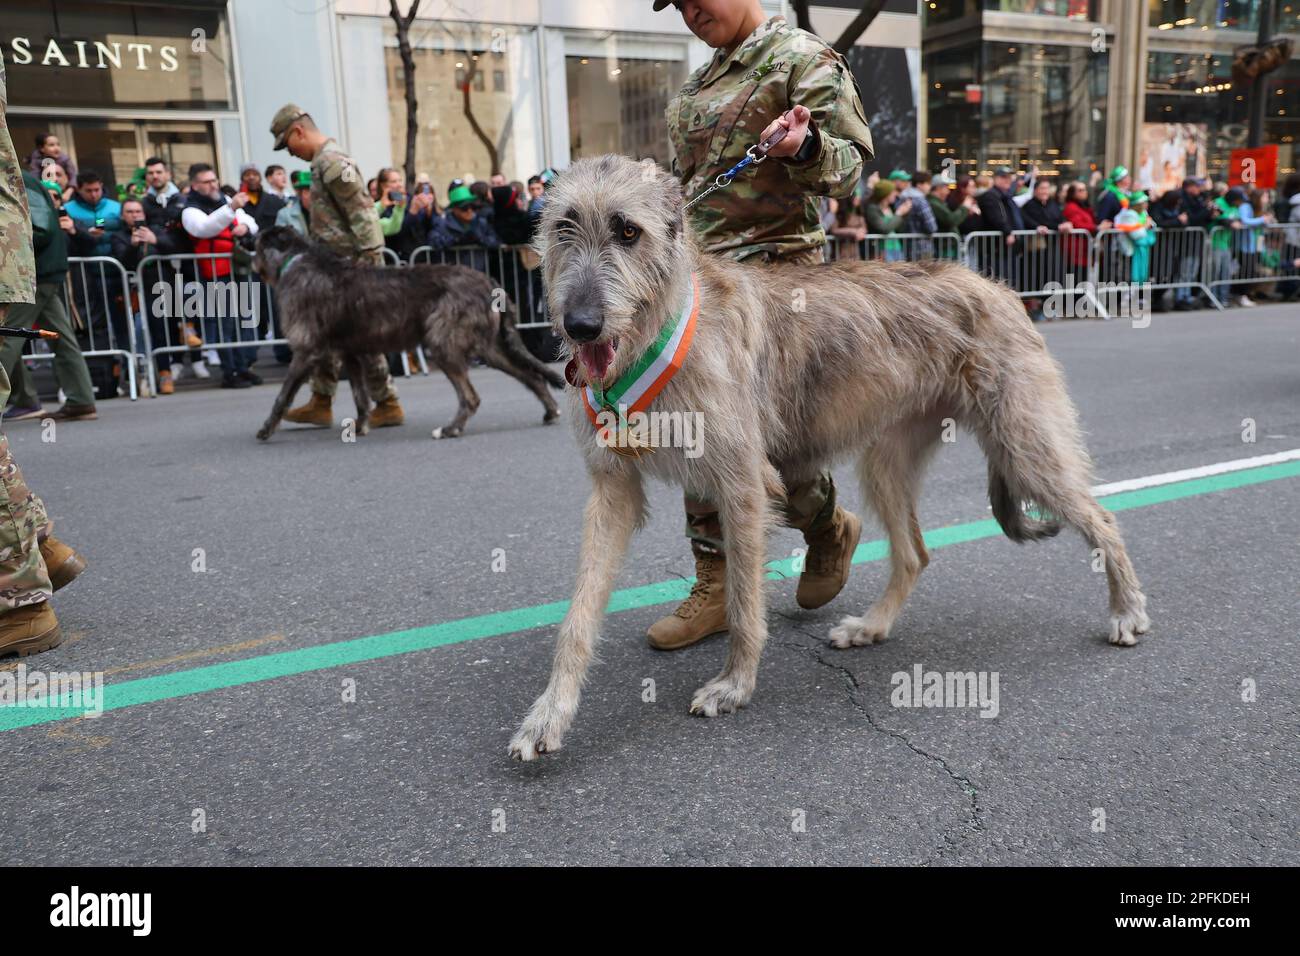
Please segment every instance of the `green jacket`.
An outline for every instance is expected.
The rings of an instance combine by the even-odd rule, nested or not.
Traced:
[[[812,115],[812,154],[801,162],[775,158],[747,168],[729,186],[714,193],[691,210],[691,225],[703,249],[738,259],[760,254],[779,256],[823,247],[826,237],[819,220],[819,196],[847,197],[858,184],[865,163],[873,157],[872,139],[853,75],[844,59],[818,37],[791,26],[779,15],[764,22],[728,56],[720,50],[690,78],[665,109],[672,155],[670,167],[688,198],[696,196],[743,158],[769,124],[797,104],[807,107]]]
[[[45,187],[30,172],[24,172],[23,177],[28,205],[31,213],[32,243],[35,255],[36,278],[39,285],[54,282],[61,283],[68,270],[68,236],[59,225],[58,211]]]
[[[1211,248],[1217,250],[1231,250],[1233,231],[1230,226],[1231,221],[1239,218],[1237,209],[1230,204],[1223,195],[1215,198],[1213,204],[1219,215],[1212,220],[1211,227]]]
[[[872,234],[887,234],[900,231],[907,217],[885,213],[876,203],[868,203],[865,208],[865,214],[868,225],[868,231]]]
[[[959,206],[955,209],[949,208],[946,202],[933,195],[928,195],[928,200],[934,215],[938,227],[936,231],[940,233],[958,233],[961,224],[969,214],[969,209],[964,206]]]

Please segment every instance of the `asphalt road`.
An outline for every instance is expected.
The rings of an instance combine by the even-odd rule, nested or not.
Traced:
[[[569,596],[587,484],[567,426],[542,428],[542,408],[517,384],[487,369],[473,372],[484,405],[461,440],[433,442],[429,430],[451,418],[452,390],[440,376],[399,382],[409,423],[347,444],[335,432],[286,428],[265,446],[252,438],[274,397],[271,386],[235,393],[195,388],[167,398],[102,402],[99,422],[61,425],[50,443],[34,421],[7,427],[15,459],[90,569],[54,601],[69,640],[57,650],[22,661],[29,669],[102,671],[121,705],[94,719],[48,721],[1,731],[0,861],[9,864],[639,863],[940,864],[1299,864],[1297,543],[1300,477],[1287,477],[1130,508],[1117,515],[1149,598],[1154,631],[1133,649],[1107,645],[1105,588],[1077,534],[1022,547],[994,535],[939,548],[888,643],[836,652],[824,640],[841,614],[861,612],[885,584],[884,562],[859,563],[843,595],[818,612],[800,611],[790,579],[771,585],[771,636],[753,703],[737,715],[708,721],[686,715],[692,692],[722,666],[722,638],[669,655],[647,649],[643,630],[672,605],[640,605],[610,616],[580,712],[561,752],[525,766],[506,758],[507,739],[547,678],[553,628],[527,627]],[[1080,408],[1101,483],[1300,448],[1300,308],[1276,308],[1158,316],[1146,330],[1121,321],[1056,323],[1043,328]],[[982,460],[965,435],[942,449],[926,485],[920,520],[927,530],[988,519]],[[651,525],[635,540],[620,589],[676,581],[692,574],[677,491],[653,486]],[[922,670],[998,673],[998,716],[984,719],[977,709],[892,707],[892,674]],[[375,635],[378,659],[348,663],[356,639]],[[770,542],[774,560],[803,544],[787,529]],[[856,509],[859,495],[841,467],[841,494]],[[1243,442],[1243,419],[1255,421],[1255,442]]]

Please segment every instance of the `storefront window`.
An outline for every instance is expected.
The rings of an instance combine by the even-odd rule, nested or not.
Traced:
[[[539,98],[534,30],[485,24],[416,20],[410,34],[416,71],[419,130],[416,146],[416,172],[429,172],[439,198],[445,200],[447,184],[454,179],[479,180],[500,172],[510,180],[524,180],[537,172],[535,149],[520,150],[522,132],[535,126],[530,114]],[[406,116],[404,72],[393,26],[387,23],[385,57],[393,157],[399,161],[406,151]]]
[[[1040,15],[1082,20],[1092,19],[1092,0],[922,0],[922,10],[926,23],[937,24],[972,15],[979,10],[998,12]]]
[[[1149,0],[1149,25],[1163,31],[1191,29],[1195,30],[1214,29],[1228,29],[1257,30],[1260,0]]]
[[[999,165],[1018,167],[1033,163],[1047,179],[1084,178],[1104,160],[1108,56],[1085,47],[989,42],[980,47],[979,73],[975,72],[974,52],[950,52],[926,57],[929,104],[928,147],[931,164],[939,169],[949,157],[955,161],[955,174],[986,172]]]
[[[5,0],[0,25],[0,53],[6,65],[9,106],[65,107],[231,109],[236,108],[225,9],[158,5],[143,3],[93,3],[58,0]]]
[[[610,38],[575,36],[565,37],[565,57],[568,104],[570,159],[575,159],[614,152],[636,158],[651,158],[665,166],[670,159],[665,110],[669,99],[684,85],[687,75],[685,44],[645,42]]]
[[[1135,160],[1135,174],[1144,189],[1154,185],[1158,192],[1166,175],[1165,164],[1174,159],[1170,136],[1195,147],[1188,152],[1185,175],[1225,178],[1231,150],[1246,146],[1248,130],[1247,102],[1243,91],[1233,87],[1231,76],[1232,55],[1230,51],[1203,54],[1158,52],[1149,56],[1144,122],[1139,155]],[[1169,182],[1180,177],[1168,175]]]

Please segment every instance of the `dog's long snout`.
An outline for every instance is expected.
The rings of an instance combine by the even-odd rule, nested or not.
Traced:
[[[563,323],[566,333],[574,340],[580,342],[588,342],[597,338],[602,332],[604,323],[602,314],[599,309],[584,306],[566,312]]]

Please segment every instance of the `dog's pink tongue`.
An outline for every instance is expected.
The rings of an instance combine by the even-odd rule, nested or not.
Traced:
[[[579,346],[579,357],[582,363],[588,371],[590,380],[595,383],[602,383],[608,370],[614,359],[614,345],[610,342],[586,344]]]

